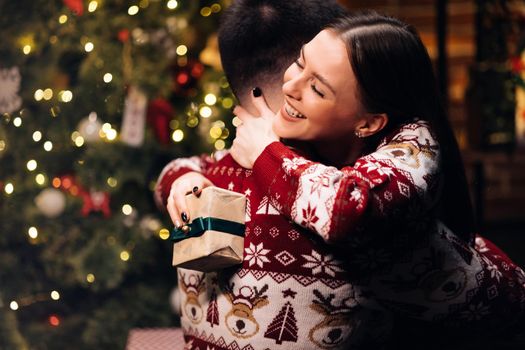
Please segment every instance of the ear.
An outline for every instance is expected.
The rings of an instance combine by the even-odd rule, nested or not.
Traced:
[[[379,132],[385,128],[388,122],[388,117],[386,113],[377,114],[367,113],[364,118],[364,124],[359,127],[358,129],[363,137],[371,136]]]

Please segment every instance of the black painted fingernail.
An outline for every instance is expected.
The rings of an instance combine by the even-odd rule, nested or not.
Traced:
[[[188,217],[186,213],[184,212],[182,212],[181,215],[182,220],[186,223],[188,223]]]
[[[258,87],[256,87],[252,89],[252,93],[254,97],[260,97],[262,94],[262,90]]]
[[[193,187],[192,191],[194,192],[192,193],[196,193],[198,190],[199,189],[198,186],[194,186],[196,187]]]

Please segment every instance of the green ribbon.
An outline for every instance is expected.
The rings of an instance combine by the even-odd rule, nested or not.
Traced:
[[[181,228],[174,228],[171,233],[170,240],[174,242],[178,242],[188,238],[201,236],[206,231],[211,230],[223,232],[242,237],[244,237],[245,225],[240,223],[211,217],[202,218],[201,216],[193,220],[192,223],[188,224],[189,230],[186,234]]]

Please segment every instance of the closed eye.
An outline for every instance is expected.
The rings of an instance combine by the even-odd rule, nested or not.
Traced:
[[[320,91],[319,91],[315,85],[315,84],[312,83],[311,85],[311,89],[318,95],[323,98],[325,95]]]

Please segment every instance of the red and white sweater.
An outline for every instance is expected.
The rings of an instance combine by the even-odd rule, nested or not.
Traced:
[[[207,156],[177,159],[168,164],[160,175],[156,191],[157,202],[165,204],[173,181],[188,171],[200,171],[217,186],[245,194],[248,198],[244,262],[241,266],[216,273],[203,274],[195,271],[180,269],[178,285],[182,295],[181,321],[188,349],[378,349],[391,342],[392,336],[411,336],[410,332],[425,334],[438,330],[454,335],[468,330],[494,332],[514,324],[525,310],[525,273],[492,244],[478,237],[477,247],[470,247],[434,217],[433,211],[440,194],[440,150],[426,122],[420,121],[404,125],[393,137],[384,140],[375,152],[358,159],[354,165],[339,169],[307,160],[277,141],[269,145],[258,158],[252,171],[241,168],[229,154],[213,158]]]

